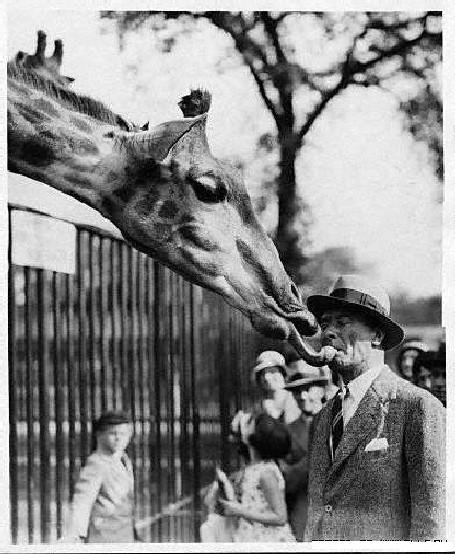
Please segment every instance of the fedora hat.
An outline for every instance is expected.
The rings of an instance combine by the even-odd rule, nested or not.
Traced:
[[[307,308],[318,318],[324,310],[333,309],[348,308],[369,317],[376,322],[385,334],[381,344],[383,350],[389,350],[399,345],[405,336],[402,328],[390,318],[390,302],[388,294],[380,287],[361,275],[342,275],[336,281],[331,292],[327,295],[312,295],[307,298]]]
[[[256,364],[253,369],[254,376],[257,376],[259,372],[267,368],[277,367],[282,369],[282,374],[286,377],[287,373],[286,368],[286,364],[284,356],[278,352],[274,351],[265,351],[256,357]]]

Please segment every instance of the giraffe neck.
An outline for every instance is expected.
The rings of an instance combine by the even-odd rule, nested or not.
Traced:
[[[52,97],[44,91],[29,86],[25,83],[9,79],[8,96],[8,169],[49,185],[64,193],[72,196],[101,212],[103,198],[116,186],[119,174],[124,170],[120,167],[121,157],[113,153],[113,141],[105,136],[117,127],[110,122],[99,120],[66,106],[64,102]]]

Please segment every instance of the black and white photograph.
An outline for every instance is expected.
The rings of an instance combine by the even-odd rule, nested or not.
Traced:
[[[18,547],[42,546],[53,552],[123,544],[134,550],[196,543],[207,551],[294,551],[328,549],[406,548],[450,549],[451,534],[446,485],[446,412],[452,401],[446,382],[446,315],[443,268],[446,254],[443,132],[448,82],[443,43],[450,18],[436,1],[433,9],[412,10],[399,0],[385,11],[351,9],[328,1],[323,9],[274,3],[208,11],[209,2],[188,2],[188,9],[174,10],[155,1],[127,11],[128,2],[110,5],[10,1],[6,7],[5,147],[5,363],[4,420],[9,422],[5,435],[8,544]]]

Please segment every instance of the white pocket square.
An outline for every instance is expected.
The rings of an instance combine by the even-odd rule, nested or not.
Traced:
[[[374,438],[366,445],[365,450],[366,452],[371,451],[376,451],[387,450],[388,448],[388,441],[386,437],[381,437],[383,438]]]

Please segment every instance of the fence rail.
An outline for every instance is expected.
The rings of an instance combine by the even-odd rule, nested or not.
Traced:
[[[228,470],[237,463],[228,441],[229,416],[254,397],[247,369],[256,353],[258,337],[243,316],[229,307],[220,297],[194,286],[117,238],[91,228],[78,227],[76,234],[76,270],[73,275],[9,263],[9,366],[11,531],[13,543],[52,542],[64,533],[65,514],[80,469],[91,450],[91,423],[103,409],[124,409],[131,413],[136,431],[129,450],[135,470],[137,515],[145,541],[193,541],[198,539],[201,509],[201,490],[212,480],[215,461]]]

